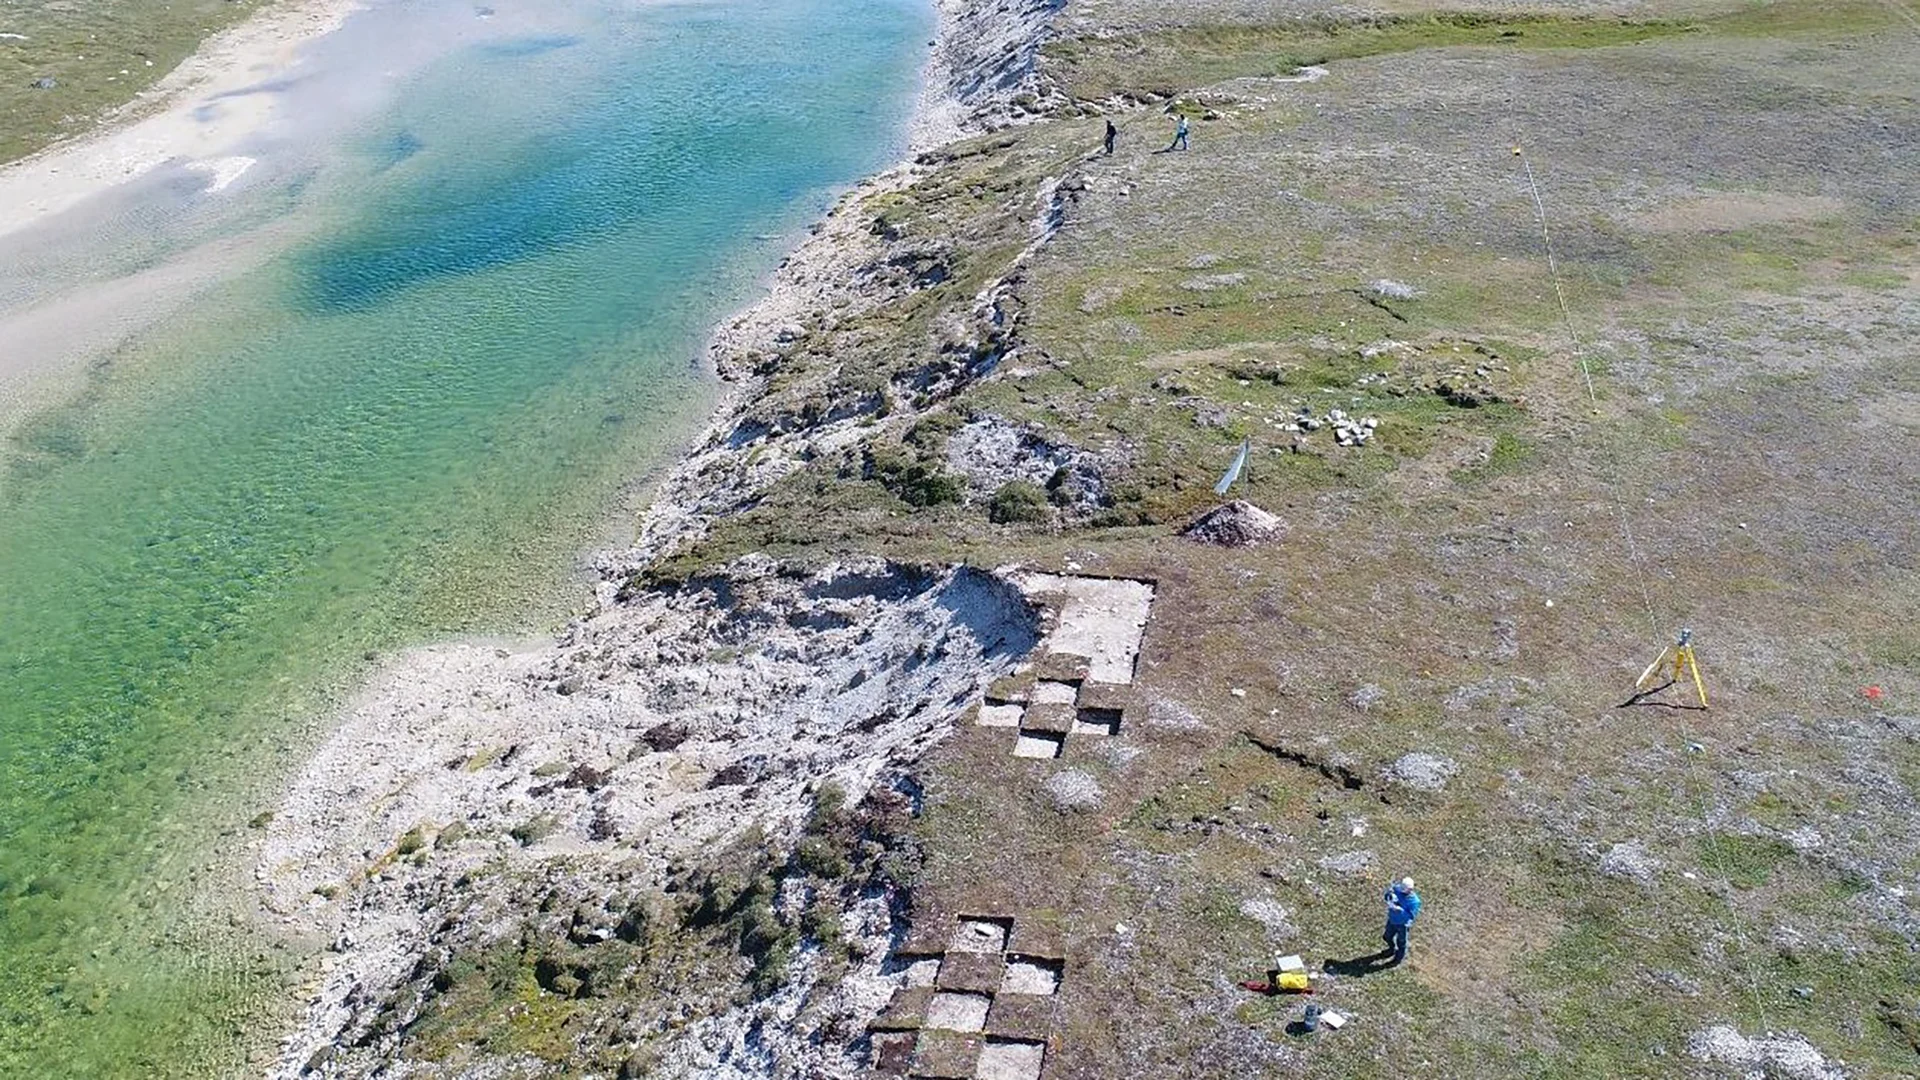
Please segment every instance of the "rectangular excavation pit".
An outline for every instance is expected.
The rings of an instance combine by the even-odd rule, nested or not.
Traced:
[[[1077,701],[1080,693],[1079,687],[1072,683],[1049,680],[1042,680],[1035,683],[1029,699],[1029,705],[1072,705]]]
[[[986,993],[935,991],[927,1007],[924,1027],[929,1030],[977,1033],[984,1030],[993,998]]]
[[[1064,967],[1061,960],[1014,955],[1009,955],[997,989],[1000,993],[1041,996],[1052,996],[1058,992]]]
[[[1005,952],[1015,922],[1010,918],[987,915],[962,915],[949,943],[949,953],[982,953],[1001,954]]]
[[[980,707],[976,716],[976,725],[987,727],[1008,727],[1015,728],[1020,727],[1026,708],[1019,704],[987,704]]]
[[[1081,707],[1077,711],[1072,733],[1105,736],[1113,736],[1118,734],[1122,723],[1123,711],[1118,709]]]
[[[1014,757],[1041,759],[1058,758],[1063,752],[1065,736],[1061,733],[1034,732],[1022,730],[1013,752]]]
[[[1039,1080],[1044,1066],[1045,1045],[1043,1041],[990,1038],[986,1042],[979,1059],[976,1080]]]
[[[1047,654],[1036,666],[1036,672],[1045,678],[1051,664],[1070,665],[1069,657],[1078,658],[1086,668],[1081,680],[1131,685],[1155,594],[1154,583],[1139,580],[1034,573],[1023,577],[1018,584],[1027,595],[1059,603],[1056,624],[1047,637]]]

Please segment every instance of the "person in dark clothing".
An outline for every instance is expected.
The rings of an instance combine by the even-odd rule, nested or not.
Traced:
[[[1106,121],[1104,140],[1104,153],[1110,157],[1114,152],[1118,131],[1113,123],[1110,119]]]

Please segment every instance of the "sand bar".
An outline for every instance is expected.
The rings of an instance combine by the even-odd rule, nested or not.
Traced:
[[[155,86],[119,110],[91,134],[58,144],[0,169],[0,237],[17,232],[172,160],[209,161],[214,183],[231,172],[237,156],[226,152],[274,120],[279,95],[235,93],[283,77],[300,65],[303,46],[335,30],[364,5],[363,0],[281,0],[240,25],[219,33]]]

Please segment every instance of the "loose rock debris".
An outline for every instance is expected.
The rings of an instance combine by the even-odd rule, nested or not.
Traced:
[[[1412,752],[1403,756],[1390,765],[1385,771],[1385,778],[1390,781],[1418,791],[1437,792],[1444,789],[1450,779],[1459,772],[1459,765],[1448,758],[1421,752]]]
[[[1049,778],[1044,788],[1054,806],[1062,811],[1070,811],[1090,809],[1098,805],[1102,797],[1102,791],[1092,776],[1078,769],[1066,769]]]
[[[1599,866],[1601,871],[1610,876],[1630,879],[1644,885],[1654,884],[1660,863],[1640,843],[1631,841],[1614,844],[1600,859]]]
[[[1337,444],[1343,447],[1359,447],[1370,441],[1379,425],[1377,417],[1354,417],[1339,408],[1317,416],[1311,407],[1302,405],[1292,419],[1280,427],[1284,431],[1297,434],[1315,432],[1327,427],[1333,430]]]
[[[1689,1053],[1698,1060],[1754,1070],[1748,1076],[1776,1076],[1792,1080],[1843,1080],[1848,1075],[1840,1065],[1830,1062],[1810,1042],[1794,1033],[1766,1034],[1751,1038],[1742,1035],[1732,1026],[1722,1024],[1697,1032],[1689,1040]]]

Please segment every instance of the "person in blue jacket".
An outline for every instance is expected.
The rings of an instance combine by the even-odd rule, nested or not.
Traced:
[[[1392,955],[1392,962],[1396,964],[1405,960],[1408,950],[1409,933],[1420,912],[1422,904],[1419,895],[1415,892],[1413,878],[1406,877],[1390,885],[1384,895],[1386,910],[1386,924],[1383,939]]]

